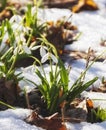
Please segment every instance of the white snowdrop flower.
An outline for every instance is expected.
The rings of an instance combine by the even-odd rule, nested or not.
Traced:
[[[27,34],[29,33],[30,30],[31,32],[31,28],[27,27],[24,27],[23,25],[23,32]]]
[[[15,23],[14,23],[13,22],[12,27],[13,31],[16,32],[17,28],[18,30],[19,24]]]
[[[40,48],[40,54],[42,58],[45,54],[46,56],[46,53],[47,47],[43,45],[38,45],[33,47],[32,46],[31,50],[36,50]]]
[[[16,33],[15,35],[15,39],[16,43],[22,42],[26,44],[26,39],[23,33],[18,34],[20,33]]]
[[[17,56],[18,51],[18,47],[16,47],[13,52],[15,56],[16,54]]]
[[[7,52],[8,46],[6,43],[8,41],[9,37],[7,31],[4,35],[4,38],[3,36],[2,41],[0,45],[0,52],[3,52],[3,54],[6,50]]]
[[[45,50],[46,52],[47,48],[47,47],[43,45],[37,45],[33,47],[32,46],[31,50],[38,50],[36,49],[41,48]],[[31,44],[35,45],[37,43],[35,42],[31,43]]]
[[[35,46],[36,42],[35,41],[31,43],[29,48],[31,49]]]
[[[9,49],[8,45],[6,45],[3,41],[0,45],[0,53],[3,54]]]
[[[54,63],[58,63],[58,62],[57,58],[51,53],[49,52],[47,53],[42,57],[41,62],[42,63],[46,62],[50,57],[52,59]]]
[[[17,34],[15,38],[16,44],[20,41],[20,39],[19,34],[18,36]]]
[[[55,57],[52,53],[51,55],[51,59],[52,59],[54,63],[58,63],[58,61],[56,57],[56,55]]]
[[[2,62],[0,62],[0,66],[4,66],[4,63]]]
[[[14,16],[10,18],[12,19],[9,20],[10,23],[14,23],[14,22],[18,23],[22,22],[22,17],[18,15],[12,15]]]
[[[20,25],[18,29],[20,32],[24,32],[25,30],[24,26],[22,25]]]
[[[30,29],[31,28],[25,27],[22,25],[20,25],[18,29],[21,33],[23,32],[24,33],[28,33]]]
[[[8,33],[6,32],[2,40],[3,44],[4,43],[9,39]]]
[[[31,50],[25,45],[22,46],[22,47],[25,52],[25,53],[30,54],[31,54]]]
[[[17,46],[16,38],[15,40],[13,46],[15,49]]]
[[[19,37],[20,37],[20,41],[21,41],[26,44],[26,40],[24,34],[22,32]]]
[[[42,45],[41,44],[40,50],[40,54],[42,58],[44,55],[46,55],[46,53],[47,47],[46,47]]]
[[[32,46],[31,50],[36,50],[41,47],[39,46],[41,45],[38,45],[33,47]]]
[[[32,16],[34,16],[36,12],[36,7],[33,7],[31,11]]]
[[[49,52],[43,56],[41,60],[41,64],[42,63],[46,62],[49,58]]]
[[[13,22],[15,23],[12,24],[12,28],[15,34],[16,32],[25,33],[29,33],[29,30],[32,30],[28,27],[25,27],[22,25],[18,23]]]

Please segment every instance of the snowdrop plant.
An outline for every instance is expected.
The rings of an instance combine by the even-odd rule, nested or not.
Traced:
[[[0,58],[0,89],[1,87],[0,92],[0,104],[4,105],[2,106],[10,107],[10,105],[15,105],[15,103],[18,103],[19,99],[19,93],[20,89],[18,85],[19,85],[19,81],[23,79],[22,75],[21,74],[21,73],[16,74],[16,71],[15,64],[17,60],[18,52],[17,54],[15,53],[14,55],[14,51],[13,47],[10,47]]]
[[[104,109],[99,107],[91,110],[91,115],[89,116],[91,116],[89,120],[88,121],[92,123],[100,122],[105,121],[106,121],[106,109]]]
[[[12,80],[15,84],[19,83],[17,82],[23,78],[21,77],[22,78],[18,77],[20,78],[17,77],[21,74],[17,74],[16,76],[15,71],[15,63],[17,59],[17,55],[19,54],[14,54],[14,52],[13,47],[10,47],[7,52],[4,53],[0,58],[0,79],[5,78],[5,81]]]
[[[22,19],[20,16],[16,15],[15,15],[9,20],[11,21],[7,20],[3,21],[1,26],[0,29],[0,45],[2,46],[1,49],[1,53],[5,52],[8,48],[9,50],[9,47],[13,47],[14,49],[18,47],[19,47],[19,51],[23,49],[24,52],[24,47],[26,47],[28,51],[28,46],[27,41],[25,37],[29,35],[30,29],[25,27],[21,25]],[[6,49],[4,52],[5,47]]]
[[[98,79],[96,78],[95,78],[91,80],[86,83],[82,80],[83,77],[86,73],[87,69],[83,72],[75,83],[70,87],[68,86],[69,82],[69,71],[70,69],[65,67],[63,63],[58,56],[55,47],[46,40],[45,37],[42,36],[42,38],[40,38],[42,44],[39,46],[34,47],[33,49],[40,48],[40,52],[42,59],[41,57],[41,61],[37,60],[39,59],[34,58],[35,60],[35,72],[40,80],[41,82],[39,85],[34,82],[35,85],[37,86],[41,93],[43,97],[45,104],[46,102],[48,113],[51,114],[52,114],[56,112],[60,112],[61,108],[62,108],[66,105],[67,107],[70,103],[70,102],[74,100],[76,96],[77,96],[91,85]],[[50,69],[48,73],[48,75],[43,65],[46,61],[49,61]],[[39,65],[39,67],[37,67],[36,63],[40,64]]]
[[[1,55],[7,51],[10,47],[12,47],[14,48],[14,52],[15,54],[18,50],[18,54],[19,54],[17,59],[21,59],[30,56],[28,55],[32,55],[32,51],[33,51],[32,47],[37,45],[39,41],[38,37],[43,33],[45,26],[44,24],[40,24],[38,19],[37,12],[37,7],[33,7],[30,5],[28,5],[27,10],[24,16],[23,17],[16,14],[12,16],[10,20],[4,20],[1,25],[0,28],[0,55]]]
[[[39,48],[40,50],[41,58],[42,56],[41,61],[40,61],[34,57],[33,57],[35,60],[35,72],[40,80],[41,82],[41,84],[37,85],[34,81],[34,83],[38,88],[42,94],[45,102],[47,106],[47,110],[49,111],[49,114],[52,114],[57,111],[58,108],[62,101],[63,103],[64,98],[62,98],[66,95],[68,84],[68,78],[66,73],[68,72],[66,71],[63,72],[62,69],[59,68],[58,57],[57,52],[54,46],[47,41],[45,37],[41,36],[43,37],[39,39],[41,41],[41,45],[39,45],[33,48],[34,49],[35,49]],[[49,77],[47,74],[44,68],[43,64],[48,61],[50,65]],[[64,95],[60,98],[60,95],[61,91],[64,91]],[[36,63],[40,65],[38,68],[36,65]],[[66,79],[66,80],[64,79],[65,77]],[[40,66],[40,70],[39,68]]]
[[[45,30],[46,24],[42,23],[40,23],[40,19],[38,19],[38,7],[36,6],[33,7],[30,5],[27,6],[27,11],[26,11],[24,19],[25,21],[25,26],[30,27],[32,30],[32,36],[35,37],[40,37],[40,34],[43,34],[44,30]]]

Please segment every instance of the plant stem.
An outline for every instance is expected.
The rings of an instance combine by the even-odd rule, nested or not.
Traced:
[[[81,74],[79,78],[80,79],[82,79],[91,66],[93,65],[95,61],[103,55],[106,51],[105,49],[101,54],[94,59],[89,66],[87,66],[86,70],[83,72]]]
[[[27,92],[25,93],[26,101],[28,109],[30,109],[30,105],[28,93]]]
[[[16,108],[8,104],[1,101],[0,100],[0,104],[1,104],[8,107],[8,108],[12,108],[11,109],[15,110]]]
[[[12,71],[16,62],[17,58],[17,53],[15,57],[13,54],[14,58],[13,56],[14,59],[10,68],[8,72],[8,74]]]

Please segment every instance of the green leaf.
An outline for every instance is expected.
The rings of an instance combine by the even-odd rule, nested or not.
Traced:
[[[99,78],[97,77],[95,77],[95,78],[91,80],[84,84],[82,83],[84,82],[79,82],[78,84],[74,84],[73,88],[70,88],[68,95],[68,101],[70,102],[76,97],[79,95],[90,86]]]
[[[15,40],[15,36],[12,28],[11,25],[7,19],[6,22],[7,30],[9,37],[10,44],[12,47]]]
[[[60,58],[58,63],[60,68],[60,75],[61,81],[64,85],[66,87],[62,88],[67,91],[68,90],[69,76],[67,70],[64,65],[62,61],[61,62]]]
[[[0,100],[0,104],[1,104],[8,107],[8,108],[12,108],[11,109],[15,110],[16,108],[8,104],[1,101]]]

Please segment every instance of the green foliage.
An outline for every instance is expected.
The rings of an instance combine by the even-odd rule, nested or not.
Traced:
[[[67,80],[65,83],[64,80],[65,76],[67,72],[64,67],[59,65],[60,63],[56,65],[55,70],[53,70],[53,67],[50,71],[49,74],[49,78],[48,80],[45,73],[42,74],[40,70],[37,67],[36,69],[36,73],[39,78],[40,78],[41,82],[40,86],[39,84],[38,87],[43,96],[45,101],[47,104],[47,109],[48,109],[50,114],[51,114],[55,113],[58,109],[60,104],[65,100],[67,96],[68,87]],[[62,92],[62,95],[59,94]],[[58,67],[60,66],[60,68]]]
[[[16,75],[15,74],[15,64],[17,60],[21,57],[25,57],[30,56],[34,58],[35,59],[35,63],[39,63],[41,69],[40,71],[39,67],[35,66],[36,68],[35,72],[40,80],[41,82],[38,86],[34,81],[34,83],[38,88],[42,94],[43,97],[46,104],[47,104],[47,108],[50,114],[57,112],[63,102],[65,102],[68,104],[77,96],[82,92],[85,90],[97,80],[97,77],[91,80],[86,83],[82,80],[88,70],[94,62],[92,62],[80,76],[73,85],[69,87],[69,69],[65,67],[63,63],[58,57],[58,55],[55,47],[50,43],[47,40],[43,35],[45,30],[45,24],[41,24],[38,22],[40,22],[38,18],[38,8],[36,7],[32,8],[32,6],[28,4],[27,9],[27,10],[24,17],[23,18],[17,15],[14,15],[12,20],[5,20],[0,27],[0,46],[2,46],[2,44],[7,44],[2,49],[0,53],[0,78],[5,77],[7,81],[8,80],[15,79],[13,80],[17,82],[23,78],[16,78],[20,76],[20,74]],[[40,48],[41,60],[41,62],[35,57],[32,56],[31,51],[33,50],[37,50],[35,49]],[[50,65],[50,70],[48,76],[47,75],[43,66],[44,61],[45,62],[48,61]],[[5,52],[4,49],[7,47],[8,48]],[[32,42],[33,37],[34,38],[34,42]]]
[[[43,33],[46,26],[45,24],[41,24],[39,19],[38,18],[38,8],[37,7],[33,7],[33,13],[32,10],[32,6],[30,4],[27,6],[27,10],[25,14],[25,25],[31,28],[32,30],[32,36],[41,37],[39,36]]]
[[[13,78],[18,76],[15,76],[15,64],[18,60],[31,56],[31,50],[36,44],[36,40],[33,42],[32,40],[34,36],[35,40],[36,38],[41,36],[41,32],[42,33],[44,28],[45,28],[43,24],[39,24],[39,22],[37,14],[37,6],[36,8],[31,6],[32,5],[28,5],[27,10],[25,14],[26,15],[22,17],[20,16],[15,14],[10,20],[6,19],[7,20],[2,21],[0,28],[0,78],[5,77],[7,80],[14,79],[16,78]],[[5,0],[4,1],[0,1],[1,2],[5,2]],[[34,12],[32,11],[33,9],[34,11]]]
[[[20,77],[20,74],[15,74],[15,65],[14,67],[17,57],[17,55],[14,55],[13,52],[13,47],[10,47],[7,52],[4,53],[0,58],[0,78],[5,78],[7,80],[14,80],[15,83],[18,83],[18,81],[22,80],[22,77]]]
[[[7,0],[0,0],[0,11],[2,11],[5,7],[7,3]]]
[[[47,106],[47,108],[49,112],[49,114],[52,114],[60,110],[61,107],[64,102],[66,102],[66,105],[68,105],[78,96],[98,79],[97,77],[91,80],[86,83],[84,83],[83,77],[85,76],[86,72],[87,71],[89,67],[83,72],[73,85],[69,87],[69,71],[70,69],[65,67],[63,63],[60,58],[58,58],[57,52],[54,46],[49,43],[43,36],[40,40],[44,43],[42,44],[47,46],[46,47],[49,49],[45,51],[46,55],[45,53],[41,59],[41,63],[38,59],[34,58],[35,59],[35,63],[38,63],[40,66],[40,70],[35,64],[35,72],[40,80],[40,84],[38,85],[35,83],[34,83],[38,88],[42,94],[42,95]],[[50,66],[50,70],[48,75],[47,75],[45,70],[42,64],[42,59],[46,59],[45,61],[49,60],[48,61]],[[42,45],[41,46],[42,48]],[[54,62],[55,61],[57,62]]]
[[[0,100],[0,104],[5,106],[11,109],[15,110],[16,108],[8,104],[1,101]]]
[[[101,122],[106,120],[106,109],[103,109],[99,107],[97,108],[95,109],[97,110],[93,109],[92,108],[91,114],[93,115],[91,120],[94,124],[94,122],[99,122],[97,121]]]
[[[68,99],[66,99],[70,102],[74,100],[72,99],[75,99],[75,97],[79,96],[81,93],[94,83],[98,78],[96,77],[89,81],[85,83],[80,79],[80,76],[77,80],[76,82],[75,80],[75,82],[72,86],[68,92]]]
[[[96,115],[96,117],[102,119],[100,120],[105,121],[106,119],[106,109],[102,109],[98,108]]]
[[[68,76],[69,72],[68,69],[65,68],[64,65],[60,59],[59,59],[57,64],[56,65],[55,69],[53,71],[52,66],[50,71],[49,74],[49,81],[46,75],[45,74],[46,72],[42,74],[42,70],[41,72],[37,67],[36,69],[36,73],[39,78],[40,78],[41,82],[41,84],[36,86],[38,87],[38,88],[42,94],[46,103],[47,103],[47,107],[50,113],[51,114],[52,114],[58,111],[60,107],[61,104],[65,101],[66,101],[67,105],[72,101],[85,90],[91,85],[98,79],[97,77],[91,80],[86,83],[83,83],[80,79],[80,78],[74,83],[70,89],[69,88],[68,84],[69,82],[69,74]]]
[[[15,39],[15,35],[13,31],[12,27],[9,21],[7,20],[5,20],[5,26],[7,27],[7,31],[9,36],[9,41],[8,41],[10,44],[10,46],[14,46]]]
[[[39,39],[44,32],[46,25],[39,22],[41,21],[38,18],[38,13],[37,15],[38,9],[37,7],[33,7],[30,5],[27,6],[27,11],[26,11],[24,16],[22,17],[18,15],[15,14],[10,20],[5,19],[7,20],[2,21],[0,28],[0,46],[3,46],[1,47],[0,48],[0,56],[8,50],[8,48],[13,47],[14,51],[14,52],[18,52],[17,59],[17,60],[20,59],[27,57],[30,55],[31,55],[32,50],[31,50],[33,46],[35,46],[39,43],[40,45]]]

